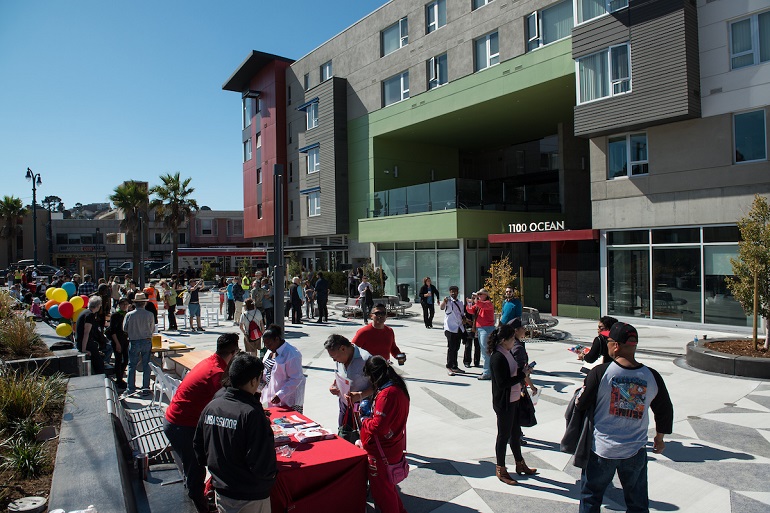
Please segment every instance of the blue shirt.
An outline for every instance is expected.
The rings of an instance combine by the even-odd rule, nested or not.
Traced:
[[[503,306],[502,315],[500,320],[501,324],[506,324],[517,317],[521,317],[523,309],[521,301],[517,298],[513,298],[512,300],[508,300],[504,302]]]
[[[234,300],[233,289],[233,284],[231,283],[230,282],[227,286],[227,292],[226,292],[228,301],[229,300]]]

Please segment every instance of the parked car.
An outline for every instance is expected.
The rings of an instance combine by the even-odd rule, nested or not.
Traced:
[[[121,277],[125,275],[132,274],[133,266],[133,262],[127,261],[121,264],[117,267],[110,268],[109,273],[111,275],[117,275]]]
[[[151,278],[156,279],[170,277],[172,273],[171,264],[167,263],[161,266],[153,266],[154,268],[147,269],[147,273]]]

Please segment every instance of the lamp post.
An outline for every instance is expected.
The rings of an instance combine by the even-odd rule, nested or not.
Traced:
[[[96,226],[95,233],[95,260],[94,267],[96,278],[97,284],[99,277],[99,271],[98,260],[99,256],[98,251],[99,238],[100,232],[100,228]]]
[[[36,186],[42,184],[42,182],[40,173],[33,173],[28,166],[26,175],[26,179],[32,182],[33,200],[32,204],[33,210],[33,265],[37,269],[38,259],[37,223],[36,220]]]

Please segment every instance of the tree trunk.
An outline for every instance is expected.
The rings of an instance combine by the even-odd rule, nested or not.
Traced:
[[[758,274],[755,270],[754,275],[754,283],[753,306],[753,342],[754,350],[757,350],[758,334]]]
[[[178,226],[173,226],[171,235],[172,241],[172,249],[171,262],[172,274],[176,274],[178,277],[178,251],[179,247]]]
[[[137,284],[140,285],[139,278],[139,265],[142,265],[140,261],[140,249],[139,234],[138,232],[134,234],[132,242],[132,265],[133,263],[132,275]]]

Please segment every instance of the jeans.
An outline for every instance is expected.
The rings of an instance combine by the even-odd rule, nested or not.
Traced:
[[[364,297],[361,297],[359,301],[362,312],[363,322],[364,325],[368,324],[369,317],[372,307],[373,306],[368,305]]]
[[[518,423],[518,418],[519,400],[508,404],[508,409],[500,412],[496,412],[497,428],[497,435],[495,447],[496,457],[496,465],[506,467],[506,447],[509,443],[516,461],[522,461],[521,442],[522,431]]]
[[[111,342],[107,341],[104,347],[104,348],[100,350],[104,353],[103,358],[103,359],[105,366],[109,364],[114,351]]]
[[[448,348],[447,349],[447,356],[446,369],[454,369],[458,368],[458,353],[461,343],[463,332],[455,332],[455,333],[445,330],[445,335],[447,339]]]
[[[582,471],[581,482],[579,513],[600,513],[604,493],[607,487],[612,481],[616,471],[622,486],[628,513],[649,513],[649,506],[647,472],[647,457],[646,450],[643,446],[635,455],[625,459],[605,459],[592,452],[589,458],[586,468]]]
[[[127,364],[128,358],[128,352],[127,341],[120,344],[121,350],[119,351],[115,350],[113,354],[114,354],[115,360],[114,368],[115,374],[115,378],[116,382],[120,383],[124,383],[124,375]]]
[[[328,299],[318,299],[317,301],[318,305],[319,321],[322,320],[328,321],[328,310],[327,305]]]
[[[143,384],[142,389],[149,389],[150,385],[150,370],[148,365],[151,351],[151,339],[144,339],[140,340],[132,340],[129,342],[128,361],[128,378],[127,389],[130,394],[136,390],[135,382],[136,370],[140,357],[142,361],[143,376],[142,379]]]
[[[492,332],[494,330],[494,326],[487,326],[483,327],[477,327],[477,332],[481,351],[484,363],[483,366],[483,376],[487,377],[491,375],[490,367],[490,363],[489,356],[487,350],[487,343],[489,336]]]
[[[164,419],[164,432],[170,443],[173,450],[181,460],[189,497],[196,503],[202,500],[204,496],[205,468],[198,463],[194,451],[193,444],[195,427],[187,426],[182,426],[171,423]]]
[[[315,306],[313,301],[306,301],[305,307],[306,311],[306,317],[309,318],[314,318],[314,306]]]

